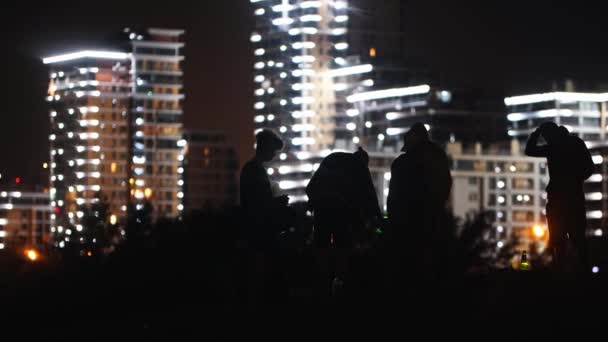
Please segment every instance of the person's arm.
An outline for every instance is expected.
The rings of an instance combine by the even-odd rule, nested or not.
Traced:
[[[530,136],[527,142],[525,150],[525,155],[533,157],[547,157],[548,154],[546,146],[537,146],[539,137],[541,133],[540,129],[536,129]]]

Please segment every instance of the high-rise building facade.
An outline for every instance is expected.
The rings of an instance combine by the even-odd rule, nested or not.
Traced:
[[[238,162],[235,148],[224,132],[208,130],[188,130],[184,136],[187,143],[187,150],[185,158],[184,173],[184,211],[207,209],[215,209],[233,206],[237,204],[238,190],[237,184]]]
[[[345,99],[352,91],[353,87],[371,85],[362,78],[372,70],[372,66],[358,64],[358,59],[349,58],[347,37],[349,16],[348,2],[341,0],[334,1],[326,0],[250,0],[255,18],[255,27],[251,37],[255,57],[254,70],[255,95],[254,118],[256,130],[269,128],[281,133],[287,145],[270,172],[275,170],[279,187],[297,200],[305,199],[303,190],[318,160],[334,148],[336,143],[336,121],[338,117],[347,116],[348,106]]]
[[[181,51],[184,45],[178,39],[184,32],[180,30],[150,29],[142,34],[125,29],[126,50],[111,51],[102,46],[99,50],[85,50],[44,58],[43,62],[51,67],[48,99],[50,110],[51,132],[50,136],[51,204],[53,208],[51,231],[55,234],[56,243],[69,242],[72,234],[76,235],[84,229],[82,222],[84,208],[100,201],[108,202],[108,219],[113,225],[125,219],[129,204],[143,209],[143,201],[151,201],[156,217],[177,216],[183,208],[182,199],[183,195],[182,164],[185,142],[182,138],[182,101],[184,97],[182,90]]]
[[[587,142],[604,140],[606,136],[607,124],[606,120],[608,100],[608,93],[551,92],[509,97],[505,99],[508,113],[507,117],[510,123],[509,135],[524,141],[542,122],[553,121],[559,125],[563,125],[568,128],[571,133],[576,135]]]

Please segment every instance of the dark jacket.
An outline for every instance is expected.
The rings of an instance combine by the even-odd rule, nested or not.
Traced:
[[[408,220],[434,212],[444,208],[449,197],[452,184],[448,158],[442,148],[430,141],[425,141],[413,147],[396,159],[391,166],[391,178],[389,186],[389,194],[387,200],[387,209],[390,221],[401,225]]]
[[[368,167],[352,153],[339,152],[335,152],[326,157],[322,162],[307,186],[306,191],[309,200],[309,204],[314,210],[323,207],[330,207],[335,206],[353,209],[361,213],[362,217],[369,219],[380,216],[380,211],[375,190]]]

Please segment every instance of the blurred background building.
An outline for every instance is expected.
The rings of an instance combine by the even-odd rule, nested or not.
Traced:
[[[187,150],[184,163],[185,170],[184,175],[184,211],[189,211],[205,209],[220,209],[236,205],[238,201],[238,162],[234,145],[224,132],[209,130],[187,130],[184,137],[187,142]]]

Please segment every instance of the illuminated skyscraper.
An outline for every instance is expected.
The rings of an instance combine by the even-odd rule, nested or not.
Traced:
[[[177,40],[184,32],[180,30],[149,29],[144,35],[125,29],[125,40],[130,48],[125,51],[110,51],[103,47],[98,50],[85,50],[44,58],[43,62],[50,66],[49,102],[51,127],[51,184],[50,193],[53,210],[51,231],[56,234],[55,242],[68,242],[84,229],[82,220],[84,208],[100,201],[108,201],[108,219],[112,224],[124,221],[129,204],[143,209],[143,201],[150,200],[156,217],[177,216],[182,209],[182,166],[184,142],[182,138],[182,91],[181,50],[185,44]]]
[[[326,0],[313,1],[307,0],[250,0],[256,20],[254,31],[251,36],[255,58],[254,71],[255,92],[254,117],[256,129],[269,128],[279,132],[285,140],[286,146],[280,158],[268,172],[278,174],[279,187],[292,195],[295,200],[304,200],[303,189],[320,158],[339,145],[349,149],[357,140],[355,136],[340,144],[336,132],[347,127],[337,127],[340,117],[346,117],[350,108],[345,97],[352,92],[354,87],[371,85],[362,78],[374,68],[368,64],[360,65],[357,58],[349,58],[347,38],[349,16],[348,2],[341,0],[334,1]]]

